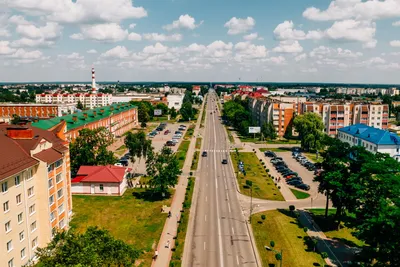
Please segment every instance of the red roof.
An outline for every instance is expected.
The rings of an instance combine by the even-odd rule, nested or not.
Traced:
[[[47,164],[51,164],[63,158],[63,155],[52,148],[48,148],[50,149],[43,150],[40,152],[33,155],[33,157],[40,159],[42,161],[46,162]]]
[[[77,177],[72,180],[73,183],[77,183],[79,182],[83,183],[88,182],[115,183],[120,183],[123,181],[127,168],[118,166],[110,165],[105,166],[81,166],[78,171]]]
[[[262,93],[269,93],[269,91],[264,89],[260,89],[255,92]]]
[[[244,85],[240,85],[239,88],[242,89],[252,89],[253,87],[252,86]]]
[[[193,86],[193,90],[200,90],[201,89],[200,86]]]

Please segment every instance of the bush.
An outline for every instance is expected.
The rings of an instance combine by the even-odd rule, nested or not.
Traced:
[[[193,174],[193,172],[188,173],[190,174],[191,177]]]
[[[266,169],[267,174],[269,171],[269,169]]]
[[[328,254],[326,252],[322,252],[321,255],[322,258],[324,259],[328,258]]]
[[[292,213],[295,209],[295,206],[294,205],[290,205],[289,208],[289,209]]]
[[[266,219],[266,215],[262,214],[261,217],[262,220],[265,220]]]
[[[309,230],[307,229],[309,228],[305,227],[303,228],[304,232],[307,232]]]
[[[281,186],[278,186],[278,189],[281,189]]]

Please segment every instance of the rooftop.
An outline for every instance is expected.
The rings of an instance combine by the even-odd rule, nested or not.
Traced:
[[[129,168],[111,165],[106,166],[81,166],[78,171],[77,175],[72,181],[72,183],[98,182],[101,183],[119,183],[123,181],[126,171],[130,170]]]
[[[345,127],[338,130],[340,132],[346,133],[372,143],[379,145],[400,145],[400,137],[397,135],[388,131],[378,129],[368,126],[364,124],[357,124]]]
[[[113,114],[118,114],[124,111],[126,111],[137,107],[128,103],[122,103],[120,104],[113,104],[109,106],[100,107],[93,109],[80,112],[50,119],[48,120],[40,120],[37,122],[32,123],[32,126],[47,130],[52,128],[59,124],[61,121],[65,121],[67,125],[67,131],[74,129],[89,123],[97,121],[104,118],[108,117]],[[76,122],[74,119],[75,116]]]

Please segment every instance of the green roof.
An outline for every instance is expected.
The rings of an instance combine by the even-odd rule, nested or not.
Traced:
[[[114,104],[107,106],[100,107],[93,109],[75,113],[67,115],[46,120],[40,120],[37,122],[33,122],[32,126],[46,130],[47,130],[57,125],[64,120],[67,124],[67,131],[80,127],[86,124],[94,122],[102,119],[108,117],[113,114],[118,114],[124,111],[126,111],[137,107],[128,103],[121,103],[119,104]],[[77,117],[75,122],[73,117]],[[87,115],[86,119],[84,114],[88,114]],[[95,117],[94,112],[97,112]]]

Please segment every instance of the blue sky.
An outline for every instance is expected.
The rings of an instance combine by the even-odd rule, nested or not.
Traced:
[[[0,81],[90,81],[90,69],[94,65],[98,81],[217,81],[304,82],[380,83],[399,83],[400,60],[400,0],[278,0],[135,0],[3,0],[0,4],[0,57]]]

